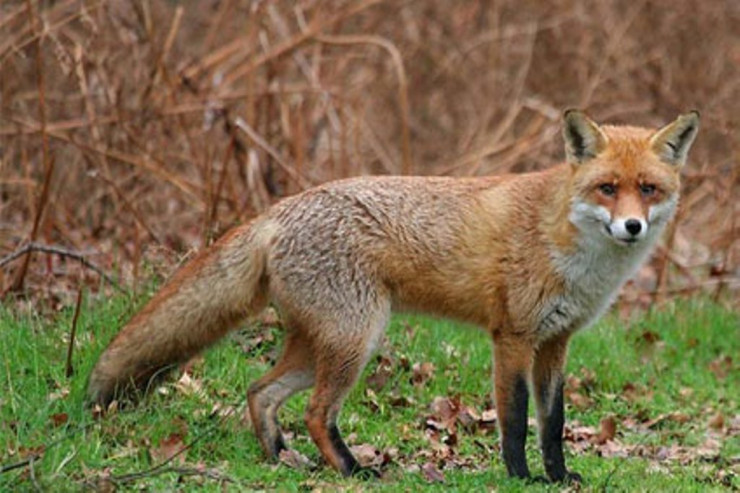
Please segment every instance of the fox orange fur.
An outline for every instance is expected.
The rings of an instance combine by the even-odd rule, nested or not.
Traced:
[[[287,329],[283,354],[273,369],[249,388],[248,403],[255,432],[266,455],[273,457],[286,447],[277,418],[278,408],[294,393],[314,387],[305,416],[308,431],[327,462],[347,476],[361,470],[335,425],[344,398],[359,376],[383,334],[393,308],[425,312],[479,324],[491,334],[494,350],[494,383],[504,462],[510,475],[525,478],[531,476],[525,458],[528,395],[534,393],[545,471],[552,482],[580,479],[566,468],[563,453],[563,370],[569,337],[601,315],[650,251],[676,208],[679,195],[679,174],[699,127],[698,112],[687,113],[657,131],[633,127],[599,126],[578,110],[563,114],[566,163],[541,172],[482,178],[365,177],[329,183],[284,200],[248,224],[234,229],[180,270],[114,338],[95,366],[89,381],[89,397],[104,406],[127,390],[145,387],[154,376],[194,356],[271,302],[278,308]]]

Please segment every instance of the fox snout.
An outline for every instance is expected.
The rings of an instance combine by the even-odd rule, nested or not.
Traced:
[[[645,219],[634,217],[629,217],[627,218],[618,218],[607,224],[606,229],[610,236],[621,242],[630,243],[634,243],[644,238],[647,234],[649,225]]]

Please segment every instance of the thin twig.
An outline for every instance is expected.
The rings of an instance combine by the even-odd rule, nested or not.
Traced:
[[[32,242],[25,245],[21,248],[12,253],[0,258],[0,268],[16,259],[32,252],[39,252],[58,255],[65,257],[72,258],[77,260],[86,267],[96,272],[115,289],[124,294],[128,294],[126,290],[120,286],[117,282],[100,268],[85,258],[85,254],[80,252],[71,251],[62,247],[51,245],[45,245]]]
[[[200,476],[218,481],[237,484],[237,480],[215,469],[206,469],[202,470],[197,468],[177,467],[171,466],[169,467],[157,467],[146,471],[118,476],[113,476],[107,479],[113,483],[118,484],[130,482],[145,478],[150,478],[161,474],[174,473],[183,476]]]
[[[39,453],[37,454],[33,454],[23,460],[13,463],[0,466],[0,474],[12,471],[27,466],[37,459],[41,458],[43,454]]]
[[[67,356],[65,370],[65,374],[67,378],[70,378],[74,373],[72,362],[72,357],[77,327],[78,317],[79,317],[82,299],[82,295],[83,291],[80,285],[75,307],[70,334],[70,338],[68,346]]]
[[[36,457],[34,454],[30,458],[28,465],[29,467],[29,471],[30,479],[35,491],[43,491],[36,477],[35,469],[34,465]]]
[[[86,430],[95,424],[95,422],[91,422],[72,428],[67,428],[61,437],[49,443],[44,445],[40,452],[35,452],[33,453],[23,460],[14,463],[1,465],[0,468],[0,474],[8,472],[30,465],[31,463],[43,458],[46,451],[74,436],[80,432]]]
[[[410,113],[407,77],[401,53],[393,43],[383,37],[374,35],[354,35],[326,36],[322,35],[315,37],[317,41],[327,44],[340,45],[350,45],[361,44],[378,46],[388,52],[396,70],[399,86],[398,90],[399,108],[401,123],[402,174],[407,175],[412,174],[414,168],[410,144],[410,132],[409,127]]]
[[[273,147],[262,137],[245,121],[241,117],[237,117],[234,121],[234,125],[243,131],[256,144],[267,152],[278,164],[281,168],[301,189],[305,190],[311,186],[307,179],[301,175],[289,164],[285,161],[277,150]]]
[[[48,201],[51,179],[54,169],[54,161],[49,152],[49,139],[46,127],[47,122],[45,81],[44,74],[42,52],[42,42],[44,37],[43,24],[40,28],[37,24],[42,24],[38,19],[31,0],[26,0],[30,25],[34,35],[40,34],[35,43],[35,57],[37,76],[37,88],[39,96],[38,108],[39,116],[39,122],[42,144],[42,162],[44,166],[44,175],[42,187],[36,206],[32,229],[29,238],[31,242],[36,240],[42,217]],[[25,256],[20,268],[16,271],[15,276],[7,292],[17,292],[22,290],[24,281],[31,258],[30,252]]]
[[[223,84],[227,86],[231,86],[239,79],[249,74],[259,67],[269,62],[278,58],[288,52],[295,49],[315,36],[320,34],[323,30],[339,23],[373,6],[386,0],[364,0],[355,5],[351,6],[328,18],[329,19],[319,16],[307,26],[306,30],[299,33],[291,38],[285,40],[275,45],[273,49],[256,57],[251,63],[237,65],[235,69],[224,76]]]

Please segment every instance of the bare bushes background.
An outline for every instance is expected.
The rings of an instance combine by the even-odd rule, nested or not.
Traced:
[[[139,271],[142,264],[168,271],[177,255],[202,246],[233,224],[249,219],[279,198],[327,180],[365,174],[430,174],[471,175],[539,169],[562,159],[558,117],[564,107],[584,107],[596,120],[657,126],[694,107],[703,111],[702,129],[685,174],[684,198],[679,220],[656,257],[624,297],[623,308],[678,294],[737,292],[739,286],[740,148],[740,4],[734,0],[640,1],[599,0],[584,3],[570,0],[282,1],[25,0],[0,3],[0,285],[6,295],[25,292],[52,303],[67,302],[82,286],[93,291],[101,286],[98,268],[131,287],[148,274]],[[28,249],[33,255],[12,255],[28,244],[57,247],[70,255]]]

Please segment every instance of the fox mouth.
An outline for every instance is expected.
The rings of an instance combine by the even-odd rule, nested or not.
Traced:
[[[631,245],[637,243],[640,239],[637,237],[620,238],[614,235],[611,228],[609,224],[604,224],[604,228],[607,235],[619,244],[626,245]]]

